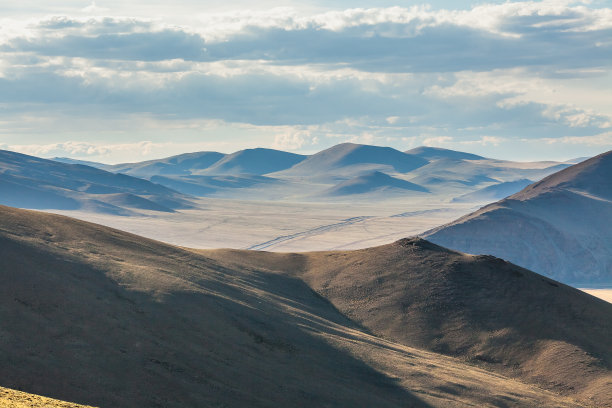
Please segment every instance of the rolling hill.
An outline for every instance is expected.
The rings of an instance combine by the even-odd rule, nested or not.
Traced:
[[[323,196],[351,196],[357,194],[376,193],[374,192],[389,194],[396,192],[420,192],[425,193],[429,192],[426,188],[410,182],[390,176],[384,173],[377,171],[356,177],[340,183],[333,187],[323,192]]]
[[[550,277],[575,286],[598,284],[612,284],[612,152],[607,152],[553,174],[509,197],[480,209],[447,225],[435,229],[423,235],[434,242],[447,247],[475,254],[491,254],[505,259]]]
[[[449,159],[470,160],[481,160],[486,158],[481,156],[469,153],[463,152],[440,148],[424,146],[419,146],[421,147],[414,148],[407,151],[405,153],[421,157],[428,160],[445,158]]]
[[[126,174],[138,177],[149,178],[156,175],[188,175],[208,168],[226,156],[223,153],[203,151],[205,152],[196,152],[177,155],[162,159],[152,160],[134,163],[126,163],[114,165],[108,165],[96,166],[108,171]]]
[[[297,176],[308,177],[320,175],[348,175],[352,177],[376,170],[380,171],[405,173],[427,164],[426,159],[404,153],[389,147],[384,147],[347,143],[342,143],[312,155],[289,169],[278,173],[277,176]]]
[[[189,197],[163,186],[141,179],[121,174],[116,174],[84,165],[62,163],[8,151],[0,151],[0,203],[23,208],[72,210],[83,209],[120,215],[130,215],[134,209],[168,212],[181,208],[191,207]]]
[[[0,321],[0,384],[5,387],[89,405],[133,407],[150,406],[178,407],[203,406],[261,407],[294,406],[460,407],[465,406],[578,407],[572,399],[496,374],[465,361],[407,345],[416,342],[426,347],[431,337],[452,348],[466,333],[444,325],[451,306],[462,319],[447,320],[481,330],[458,344],[480,346],[490,329],[501,342],[500,325],[510,324],[511,340],[541,340],[545,350],[549,334],[560,344],[570,344],[592,371],[537,354],[530,366],[561,375],[560,382],[570,375],[577,391],[564,393],[581,398],[598,389],[593,401],[606,403],[605,376],[609,355],[602,354],[601,336],[609,336],[612,305],[521,269],[484,257],[476,258],[435,248],[419,241],[420,253],[411,240],[363,251],[302,254],[277,254],[243,251],[191,251],[105,227],[57,215],[0,207]],[[525,311],[525,319],[498,312],[512,300],[512,311]],[[418,335],[413,342],[402,319],[415,322]],[[530,305],[534,300],[537,306],[554,294],[557,300],[545,310]],[[515,282],[519,288],[533,287],[525,297],[516,297]],[[510,352],[530,344],[508,343]],[[493,352],[482,347],[476,349],[484,358]],[[593,380],[587,388],[580,388],[582,378]],[[453,276],[469,274],[465,283]],[[542,292],[545,300],[537,301],[534,294]],[[544,325],[542,335],[537,334],[538,323]],[[561,330],[560,319],[570,319]]]
[[[234,175],[241,174],[262,175],[284,170],[289,168],[304,160],[307,156],[272,149],[258,148],[253,149],[246,149],[227,155],[213,165],[207,168],[203,173],[207,174],[222,175]]]

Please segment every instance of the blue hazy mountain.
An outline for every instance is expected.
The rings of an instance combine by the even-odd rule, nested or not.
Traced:
[[[401,152],[393,148],[349,143],[341,143],[311,156],[291,168],[280,173],[279,175],[308,177],[318,175],[346,174],[353,177],[358,175],[376,170],[390,172],[407,173],[428,163],[425,159]]]
[[[480,160],[485,158],[481,156],[469,153],[434,147],[421,146],[407,151],[405,153],[421,157],[428,160],[446,158],[451,159],[474,160]]]
[[[499,200],[509,196],[518,192],[529,185],[533,183],[533,181],[526,179],[514,180],[516,181],[503,182],[479,189],[473,192],[462,195],[453,199],[453,202],[491,202]]]
[[[62,163],[69,164],[77,164],[84,165],[92,167],[104,169],[107,167],[112,166],[112,165],[105,164],[103,163],[76,159],[64,157],[55,157],[51,159],[51,160]]]
[[[471,214],[424,234],[427,239],[444,246],[469,253],[494,255],[566,283],[575,285],[602,284],[612,284],[612,150],[555,173],[509,197],[484,207]]]
[[[404,152],[388,147],[343,143],[309,156],[262,148],[241,150],[231,154],[212,152],[197,152],[141,162],[110,165],[62,158],[56,160],[85,164],[117,173],[122,173],[150,180],[186,194],[245,199],[301,199],[313,197],[348,195],[347,191],[360,191],[357,187],[347,188],[350,184],[368,186],[362,188],[384,192],[384,188],[357,178],[377,172],[420,186],[435,195],[441,195],[449,199],[471,193],[492,185],[524,179],[537,180],[571,165],[566,163],[550,162],[521,163],[490,159],[468,153],[439,148],[421,147]],[[388,186],[387,190],[399,194],[414,194],[414,189]],[[332,192],[337,185],[344,193],[337,194]],[[500,198],[501,192],[487,200],[494,201]]]
[[[13,152],[0,150],[0,204],[24,208],[73,210],[80,209],[126,215],[133,209],[171,212],[179,208],[190,207],[189,197],[163,186],[141,179],[122,174],[117,174],[85,165],[61,163]]]
[[[416,192],[427,193],[428,191],[426,188],[410,182],[390,176],[384,173],[377,171],[376,171],[344,181],[325,191],[322,195],[333,196],[341,196],[358,194],[377,193],[385,193],[389,194],[396,193]]]
[[[182,154],[161,159],[132,163],[127,163],[102,166],[103,169],[117,173],[122,173],[140,177],[148,178],[155,175],[188,175],[208,168],[223,158],[225,154],[217,152],[203,151],[205,152],[197,152]]]
[[[261,175],[281,171],[289,168],[304,160],[307,156],[271,149],[259,148],[253,149],[246,149],[227,155],[208,168],[201,174],[230,175],[244,174]]]
[[[232,190],[250,188],[261,184],[266,185],[278,183],[280,181],[273,178],[264,176],[243,174],[239,176],[231,175],[205,176],[199,175],[177,176],[155,176],[151,177],[151,181],[165,186],[186,194],[198,196],[206,196],[214,194],[221,190]]]

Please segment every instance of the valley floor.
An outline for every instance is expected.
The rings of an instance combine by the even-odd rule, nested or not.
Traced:
[[[172,244],[194,248],[229,248],[263,250],[286,252],[356,249],[386,244],[402,238],[415,235],[437,226],[450,222],[474,210],[474,204],[449,203],[442,200],[409,200],[405,198],[400,200],[387,200],[383,203],[372,202],[355,204],[343,203],[304,203],[218,199],[202,199],[198,201],[200,208],[168,214],[152,212],[135,217],[126,217],[78,211],[50,211],[72,217],[101,224]]]

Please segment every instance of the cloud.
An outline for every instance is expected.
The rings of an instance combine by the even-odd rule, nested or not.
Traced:
[[[453,138],[448,136],[437,136],[435,137],[429,137],[425,138],[422,142],[422,145],[435,147],[436,146],[443,146],[453,141]]]
[[[177,25],[164,18],[56,16],[27,20],[3,19],[0,30],[0,122],[0,137],[46,133],[51,122],[72,134],[96,132],[100,123],[116,126],[112,131],[134,141],[133,117],[155,117],[160,141],[165,130],[170,136],[183,123],[218,121],[226,132],[217,139],[230,138],[237,125],[274,128],[261,144],[290,149],[309,149],[332,141],[356,140],[383,143],[406,140],[450,145],[505,146],[506,140],[586,139],[609,131],[612,126],[612,112],[609,101],[612,66],[612,9],[591,7],[580,2],[544,0],[481,5],[465,10],[445,10],[422,7],[357,8],[310,14],[282,8],[255,12],[244,10],[194,16]],[[93,147],[92,154],[117,155],[119,147],[108,153]],[[88,155],[84,145],[70,154]]]
[[[151,61],[178,59],[194,61],[252,60],[283,64],[343,64],[362,70],[376,72],[451,72],[468,70],[477,71],[517,67],[530,67],[535,70],[573,69],[596,66],[610,66],[612,15],[609,9],[590,9],[583,6],[570,6],[568,2],[543,1],[539,2],[519,2],[481,6],[465,11],[431,10],[422,7],[353,9],[300,17],[285,9],[275,9],[266,13],[239,12],[208,16],[202,19],[202,27],[169,26],[144,20],[103,18],[81,19],[55,18],[44,20],[26,36],[12,38],[4,48],[13,52],[27,52],[50,56]],[[46,35],[51,28],[54,36]]]
[[[315,135],[314,137],[309,130],[290,130],[276,135],[274,139],[274,143],[272,145],[273,148],[283,150],[298,150],[310,145],[315,145],[318,143],[318,139]]]

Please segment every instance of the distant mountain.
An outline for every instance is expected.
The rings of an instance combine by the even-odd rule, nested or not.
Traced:
[[[474,160],[478,160],[485,159],[484,157],[469,153],[434,147],[421,146],[407,151],[405,153],[421,157],[430,160],[446,158],[449,159]]]
[[[101,168],[104,169],[105,167],[112,166],[107,164],[97,162],[82,160],[64,157],[55,157],[51,159],[51,160],[62,163],[69,164],[77,164],[84,165],[97,168]]]
[[[279,173],[279,176],[298,176],[307,177],[311,176],[339,174],[348,175],[353,177],[376,170],[390,172],[407,173],[428,163],[426,159],[404,153],[389,147],[384,147],[347,143],[343,143],[322,151],[311,156],[287,170]]]
[[[509,196],[521,190],[534,182],[528,179],[520,179],[520,180],[498,183],[460,196],[453,199],[453,202],[486,202],[484,201],[492,202]]]
[[[454,222],[427,232],[424,236],[440,245],[470,253],[495,255],[563,282],[575,285],[612,284],[612,151],[572,166],[530,185],[521,191],[503,200],[485,207]]]
[[[233,175],[204,176],[202,175],[176,176],[155,176],[151,177],[151,181],[165,186],[186,194],[197,196],[208,196],[217,192],[238,189],[243,189],[259,185],[267,185],[276,184],[280,181],[270,177],[244,174],[239,176]]]
[[[485,159],[476,161],[453,158],[441,158],[432,160],[426,165],[421,167],[410,173],[410,181],[428,188],[433,191],[431,192],[456,196],[472,192],[495,183],[514,181],[518,179],[525,179],[538,180],[559,170],[571,166],[567,164],[561,164],[553,162],[545,163],[541,162],[529,163],[514,162]]]
[[[591,157],[587,156],[584,156],[586,157],[581,157],[575,158],[565,161],[565,163],[573,164],[577,164],[581,162],[589,159]]]
[[[103,169],[117,173],[122,173],[134,176],[148,178],[155,175],[189,175],[208,168],[226,156],[217,152],[206,152],[199,152],[189,153],[173,156],[167,158],[134,163],[128,163],[104,166]]]
[[[356,177],[340,183],[333,187],[323,192],[323,195],[330,196],[340,196],[378,192],[384,192],[388,193],[397,190],[404,192],[408,191],[421,192],[429,192],[426,188],[410,182],[390,176],[379,171],[375,171],[364,175]]]
[[[262,175],[287,169],[303,161],[307,156],[272,149],[258,148],[253,149],[246,149],[227,155],[210,167],[202,174],[227,175],[247,174],[256,175]]]
[[[141,179],[121,174],[116,174],[80,164],[67,164],[7,151],[0,151],[0,204],[24,208],[74,210],[80,209],[122,215],[129,215],[133,209],[171,212],[176,209],[190,207],[189,197],[160,185]]]
[[[421,147],[404,152],[388,147],[343,143],[309,156],[276,150],[260,148],[243,150],[227,155],[216,152],[195,152],[149,161],[111,165],[88,163],[104,170],[145,178],[181,192],[196,195],[259,200],[266,199],[300,200],[315,197],[322,198],[343,182],[363,185],[363,180],[352,180],[378,172],[401,179],[423,187],[432,194],[449,199],[470,193],[490,185],[522,179],[537,180],[571,165],[566,163],[550,162],[540,162],[526,163],[489,159],[473,154],[438,148]],[[67,163],[73,159],[56,159]],[[393,191],[399,193],[400,187]],[[257,179],[262,176],[269,179]]]

